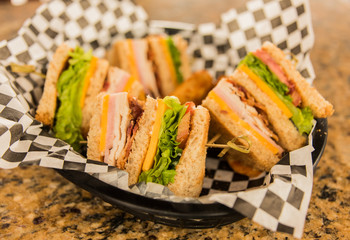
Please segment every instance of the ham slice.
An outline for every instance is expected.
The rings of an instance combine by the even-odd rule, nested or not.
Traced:
[[[109,94],[109,97],[107,113],[107,124],[105,138],[106,142],[105,145],[105,149],[103,153],[103,161],[111,165],[116,166],[121,169],[125,169],[125,164],[129,155],[131,147],[135,134],[138,129],[138,121],[143,113],[142,104],[137,99],[132,97],[128,98],[128,93],[124,92],[118,93]]]
[[[289,79],[288,78],[282,69],[266,51],[259,49],[252,53],[257,57],[266,65],[267,65],[270,70],[277,76],[280,81],[286,85],[289,89],[289,94],[291,97],[295,106],[299,106],[301,103],[301,98],[300,94],[296,91],[295,84]]]
[[[126,132],[128,125],[130,121],[129,116],[129,112],[128,95],[125,91],[125,93],[113,94],[110,95],[109,100],[107,118],[106,143],[104,158],[104,162],[109,164],[115,166],[116,162],[116,156],[118,156],[124,147],[126,139]]]
[[[160,96],[154,75],[155,74],[151,71],[152,69],[152,65],[148,59],[147,60],[148,52],[148,46],[147,41],[137,40],[133,40],[132,43],[133,50],[136,64],[139,75],[140,81],[144,87],[147,94],[149,94],[154,97],[158,97]]]
[[[127,82],[130,77],[130,74],[116,67],[110,67],[108,73],[107,83],[105,84],[106,86],[104,90],[109,93],[115,93],[122,92],[124,89]]]

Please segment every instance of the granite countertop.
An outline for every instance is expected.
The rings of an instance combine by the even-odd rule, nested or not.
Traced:
[[[53,170],[34,166],[0,171],[0,239],[165,239],[294,239],[290,235],[272,232],[246,219],[221,227],[201,230],[176,228],[141,220],[107,203],[76,186],[62,177]],[[315,38],[315,43],[311,56],[317,77],[314,85],[335,107],[335,114],[328,119],[328,144],[314,176],[314,185],[310,205],[306,219],[303,239],[350,239],[350,148],[346,145],[350,143],[350,71],[349,63],[350,59],[350,1],[346,0],[329,1],[325,0],[310,0]],[[187,6],[188,1],[175,1],[143,0],[138,2],[145,7],[152,19],[181,20],[187,22],[199,23],[206,20],[213,21],[219,18],[217,13],[225,10],[232,5],[232,1],[227,0],[220,2],[211,12],[197,17],[183,12],[181,7],[196,9],[199,5],[208,10],[212,1],[208,0],[193,0],[193,5]],[[13,7],[6,1],[0,1],[0,39],[7,39],[14,35],[26,18],[33,15],[40,2],[32,1],[23,6]],[[158,11],[154,6],[174,10],[172,11]]]

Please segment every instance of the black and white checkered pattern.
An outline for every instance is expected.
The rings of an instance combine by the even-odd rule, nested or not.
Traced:
[[[61,169],[67,169],[88,172],[109,172],[112,167],[105,164],[89,160],[72,150],[70,146],[64,142],[51,136],[47,129],[44,129],[42,124],[34,119],[29,113],[30,109],[26,101],[11,83],[9,79],[6,79],[7,74],[4,73],[4,68],[0,69],[0,137],[1,141],[0,150],[0,168],[14,168],[20,165],[38,165],[43,167],[47,167]]]
[[[232,9],[222,14],[220,27],[212,23],[199,25],[197,32],[191,47],[193,50],[194,66],[195,70],[207,68],[216,78],[224,74],[231,74],[240,61],[249,52],[260,48],[264,41],[269,41],[273,43],[289,54],[293,54],[298,60],[298,68],[304,77],[311,83],[315,76],[312,65],[309,58],[309,54],[314,42],[314,38],[311,21],[308,1],[294,0],[271,1],[261,0],[251,0],[243,7],[236,9]]]
[[[26,21],[23,26],[19,31],[16,37],[10,40],[0,42],[0,61],[3,66],[8,66],[12,62],[22,64],[28,64],[36,66],[38,71],[45,73],[48,61],[52,56],[58,45],[65,41],[73,47],[77,45],[81,46],[85,49],[93,49],[94,53],[97,57],[103,57],[106,50],[113,41],[118,38],[135,37],[135,38],[144,36],[147,31],[147,22],[148,16],[142,7],[136,5],[131,1],[127,0],[123,1],[66,1],[54,0],[38,8],[35,15]],[[42,93],[43,79],[33,74],[29,76],[20,76],[9,71],[16,81],[12,81],[28,102],[30,106],[34,109],[37,105]]]
[[[240,178],[238,182],[242,189],[249,189],[248,191],[240,191],[232,193],[225,192],[220,194],[213,194],[209,199],[214,200],[234,209],[244,215],[265,227],[274,231],[280,231],[289,233],[300,239],[303,233],[304,221],[311,195],[312,189],[312,185],[306,183],[312,183],[313,175],[311,153],[314,150],[311,144],[295,151],[289,153],[282,158],[281,161],[272,168],[269,174],[262,178],[251,179],[247,178]],[[224,180],[228,189],[229,188],[227,174]],[[221,170],[214,169],[215,176],[219,170],[222,177]],[[235,175],[231,173],[233,180]],[[253,184],[251,190],[249,184]],[[217,178],[213,177],[213,181]]]
[[[227,193],[243,191],[257,187],[260,187],[266,184],[265,181],[266,172],[254,178],[250,178],[246,176],[233,172],[226,160],[212,157],[207,157],[206,164],[206,172],[201,195],[206,195],[216,193]]]
[[[20,165],[36,165],[52,168],[74,170],[91,173],[95,177],[116,187],[154,198],[160,198],[172,201],[189,201],[175,196],[166,187],[156,184],[139,183],[130,189],[127,184],[127,173],[103,163],[92,161],[73,151],[69,145],[53,137],[48,129],[34,119],[35,109],[41,96],[44,79],[34,74],[24,75],[11,72],[9,66],[11,62],[35,65],[38,71],[45,73],[48,62],[58,45],[65,41],[73,46],[78,44],[86,49],[92,48],[96,56],[103,56],[106,50],[116,38],[135,38],[155,33],[180,34],[189,41],[189,52],[193,59],[193,70],[207,69],[213,76],[218,77],[224,74],[230,74],[246,53],[260,47],[264,41],[269,40],[287,52],[293,53],[299,60],[299,68],[305,77],[311,82],[314,77],[313,69],[308,54],[314,42],[308,0],[250,0],[244,8],[230,10],[223,14],[219,26],[212,23],[198,25],[160,21],[149,21],[146,12],[130,0],[112,1],[105,0],[87,1],[68,1],[54,0],[39,7],[35,15],[27,20],[14,38],[0,43],[0,168],[14,168]],[[201,197],[190,201],[204,203],[216,201],[232,208],[271,230],[290,233],[301,238],[312,187],[312,141],[308,146],[288,154],[277,164],[273,168],[270,173],[265,173],[255,178],[249,178],[233,172],[225,161],[209,156],[206,162],[206,173]]]

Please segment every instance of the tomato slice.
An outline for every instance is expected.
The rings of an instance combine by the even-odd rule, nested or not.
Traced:
[[[189,112],[193,113],[191,112],[194,110],[195,106],[196,105],[192,102],[186,102],[185,104],[187,107],[186,113]]]

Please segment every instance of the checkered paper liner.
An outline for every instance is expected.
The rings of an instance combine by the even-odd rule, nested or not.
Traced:
[[[186,199],[174,196],[166,187],[151,183],[140,183],[130,188],[127,184],[127,173],[112,166],[87,159],[75,151],[66,143],[53,137],[52,132],[33,118],[37,106],[41,96],[44,79],[34,74],[20,74],[11,72],[9,65],[13,62],[34,65],[40,71],[46,74],[48,62],[59,44],[66,42],[72,46],[79,45],[87,49],[91,48],[96,56],[103,57],[112,42],[117,39],[142,37],[148,34],[159,33],[180,34],[189,41],[189,53],[192,58],[193,70],[207,69],[214,77],[232,73],[239,62],[247,52],[258,49],[265,40],[273,42],[286,52],[291,53],[298,59],[298,68],[306,79],[311,83],[315,77],[309,55],[314,39],[311,22],[309,3],[304,0],[286,0],[280,1],[252,0],[239,9],[231,9],[222,14],[220,24],[207,23],[196,25],[183,23],[160,21],[149,21],[148,16],[143,8],[128,0],[116,1],[106,0],[84,1],[68,1],[54,0],[39,7],[35,15],[27,20],[14,38],[0,42],[0,142],[0,168],[8,169],[26,165],[38,165],[43,167],[81,171],[89,173],[93,176],[116,187],[153,198],[160,198],[175,202],[220,203],[232,208],[270,230],[286,232],[301,238],[306,214],[311,195],[313,171],[311,153],[313,151],[311,134],[307,146],[287,154],[270,171],[255,178],[249,178],[233,172],[225,161],[207,156],[206,171],[201,197],[194,199]]]

